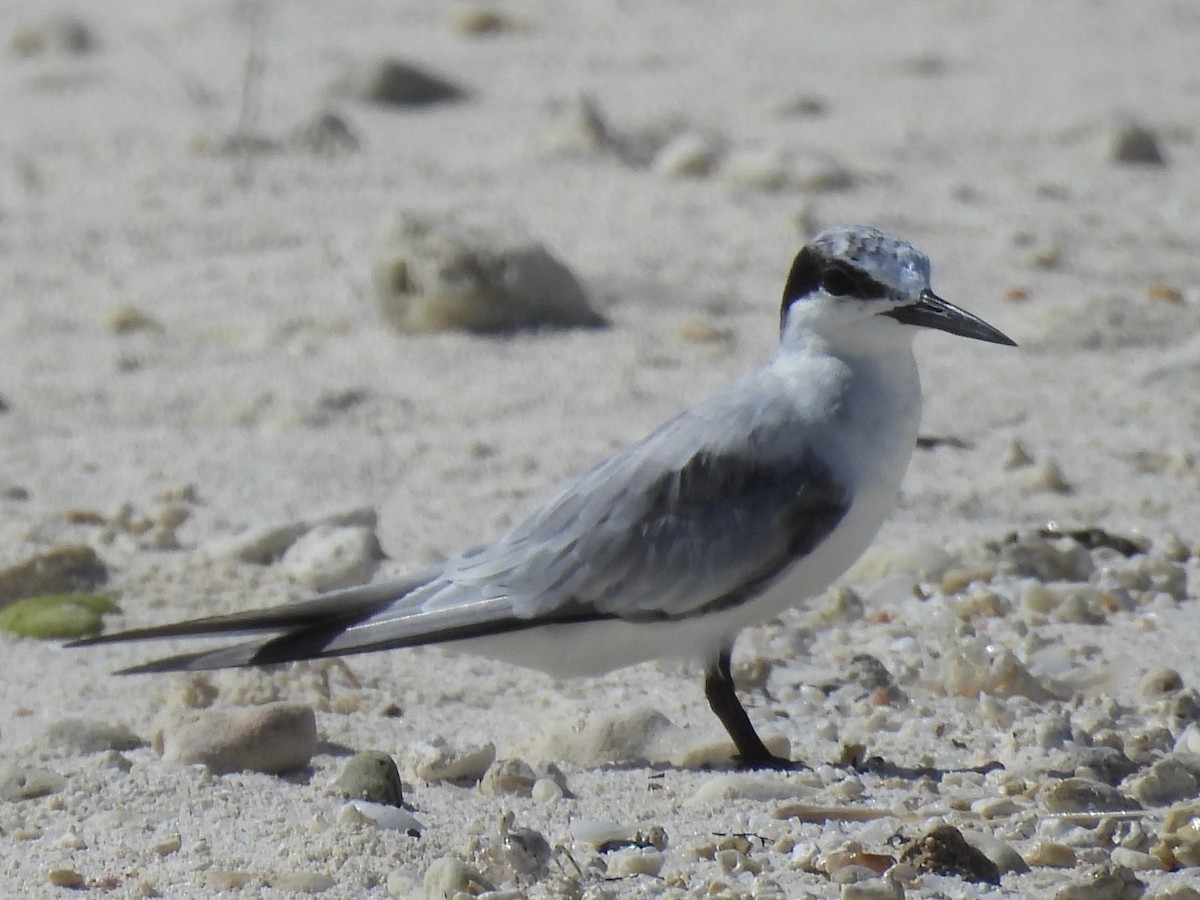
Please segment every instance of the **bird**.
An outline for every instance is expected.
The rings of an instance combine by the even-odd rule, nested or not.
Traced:
[[[917,441],[923,394],[913,348],[915,334],[928,329],[999,345],[1017,346],[1006,334],[933,292],[929,258],[906,241],[869,226],[841,226],[819,232],[798,251],[788,272],[781,302],[778,348],[769,361],[573,478],[504,535],[403,578],[344,589],[284,605],[94,636],[71,644],[78,647],[153,639],[252,635],[235,644],[159,659],[121,671],[123,675],[266,665],[434,644],[546,672],[555,677],[595,675],[643,661],[680,658],[704,665],[704,696],[735,745],[734,762],[743,769],[789,769],[803,764],[769,751],[738,698],[730,668],[737,633],[818,596],[846,571],[870,544],[893,507]]]

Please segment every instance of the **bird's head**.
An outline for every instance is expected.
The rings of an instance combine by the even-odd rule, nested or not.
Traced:
[[[930,287],[930,264],[927,257],[907,242],[870,226],[835,227],[817,234],[799,251],[792,265],[784,292],[781,311],[781,340],[786,343],[800,339],[806,331],[831,339],[866,338],[877,333],[884,341],[893,330],[897,337],[910,326],[931,328],[974,339],[1014,346],[1015,342],[983,320],[937,296]]]

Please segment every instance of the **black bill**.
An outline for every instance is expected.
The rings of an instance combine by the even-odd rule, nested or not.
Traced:
[[[925,290],[917,302],[890,310],[883,314],[891,317],[905,324],[936,329],[959,336],[1005,345],[1016,346],[1015,342],[997,329],[976,316],[939,297],[929,290]]]

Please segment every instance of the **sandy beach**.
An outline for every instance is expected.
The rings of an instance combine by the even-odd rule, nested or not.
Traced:
[[[425,648],[264,670],[119,678],[112,671],[186,648],[181,644],[65,650],[59,641],[0,635],[0,896],[238,896],[576,898],[1200,897],[1200,783],[1200,176],[1198,9],[1188,2],[690,3],[157,2],[65,5],[9,0],[0,33],[0,570],[86,546],[107,572],[87,589],[119,606],[104,628],[136,627],[302,599],[342,577],[329,542],[344,541],[364,580],[397,577],[503,533],[563,481],[770,358],[778,336],[780,292],[793,256],[812,233],[835,224],[871,224],[902,236],[931,257],[935,290],[1013,336],[1017,350],[929,333],[915,344],[925,390],[922,436],[892,517],[845,582],[740,638],[734,668],[755,726],[811,768],[791,773],[735,773],[726,736],[705,703],[701,667],[662,662],[563,683],[524,669]],[[401,213],[531,236],[573,272],[606,327],[400,333],[385,319],[372,275]],[[315,716],[315,749],[294,772],[216,771],[162,756],[186,717],[269,703],[291,703]],[[337,780],[353,754],[374,749],[395,759],[412,825],[378,822],[350,806]],[[412,65],[457,89],[421,106],[370,98],[364,73],[391,59]],[[928,864],[919,840],[938,825],[951,825],[996,866],[997,881]],[[835,765],[862,756],[887,760],[882,768]]]

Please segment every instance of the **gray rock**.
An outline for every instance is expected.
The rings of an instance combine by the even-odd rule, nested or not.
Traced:
[[[1166,166],[1166,160],[1155,133],[1148,128],[1136,122],[1126,122],[1119,127],[1113,136],[1111,156],[1114,162],[1125,164],[1140,164],[1158,166]]]
[[[153,748],[165,761],[187,764],[202,763],[214,772],[256,771],[273,774],[294,770],[307,765],[315,750],[317,737],[315,715],[311,708],[301,704],[279,702],[250,707],[213,709],[187,713],[166,725],[153,736]]]
[[[394,328],[405,333],[457,329],[485,333],[536,327],[596,327],[606,323],[590,306],[583,288],[570,270],[541,245],[510,230],[463,226],[449,217],[403,213],[385,234],[373,265],[373,280],[384,317]]]
[[[333,785],[340,794],[348,799],[358,799],[399,807],[403,802],[401,778],[394,760],[390,755],[382,751],[365,751],[357,754],[348,761]]]
[[[343,75],[333,89],[333,94],[376,104],[403,107],[419,107],[462,100],[468,93],[456,84],[410,63],[394,59],[372,60],[353,67]]]

